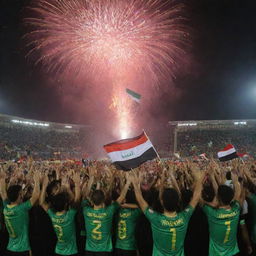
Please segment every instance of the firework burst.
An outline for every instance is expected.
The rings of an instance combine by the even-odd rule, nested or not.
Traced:
[[[37,61],[50,71],[59,76],[81,76],[86,79],[92,76],[105,75],[112,80],[113,100],[120,96],[120,92],[129,84],[129,79],[137,76],[150,78],[154,85],[159,85],[163,79],[174,78],[178,68],[179,68],[186,53],[184,51],[189,43],[189,37],[184,20],[184,5],[171,0],[35,0],[29,8],[31,13],[30,17],[26,18],[26,23],[30,25],[30,31],[27,35],[30,40],[29,46],[30,50],[28,56],[36,52],[41,54]],[[129,115],[124,108],[124,101],[119,99],[114,103],[119,120],[125,123],[123,119],[127,119]],[[129,103],[125,105],[129,110]]]

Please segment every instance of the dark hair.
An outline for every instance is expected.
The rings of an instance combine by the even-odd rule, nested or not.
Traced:
[[[231,180],[232,179],[231,176],[231,172],[229,170],[226,174],[226,178],[227,180]]]
[[[213,186],[210,184],[206,185],[204,185],[202,192],[202,199],[207,202],[212,202],[215,196],[215,194]]]
[[[234,192],[232,188],[226,185],[221,185],[218,187],[218,191],[217,193],[219,201],[225,205],[229,205],[232,200],[234,196]]]
[[[59,193],[54,196],[52,196],[51,201],[51,205],[52,209],[56,212],[60,212],[66,209],[68,205],[69,200],[69,196],[68,196],[67,192],[62,192],[60,193]]]
[[[169,189],[164,189],[162,196],[162,198],[163,206],[165,210],[173,212],[173,211],[177,211],[179,206],[179,195],[177,191],[173,188],[167,188]]]
[[[181,194],[182,204],[183,209],[184,209],[188,206],[190,202],[192,197],[193,197],[193,193],[192,190],[188,189],[185,189],[185,188],[181,190]]]
[[[20,192],[22,188],[20,185],[13,185],[9,187],[7,191],[7,196],[9,201],[11,202],[15,202],[18,198]]]
[[[60,185],[60,181],[59,180],[55,180],[51,182],[50,182],[47,187],[46,191],[48,196],[48,200],[51,201],[51,199],[54,195],[52,194],[54,189],[58,186]]]
[[[92,194],[91,199],[94,205],[98,206],[99,205],[105,202],[105,196],[103,191],[101,190],[95,190]]]

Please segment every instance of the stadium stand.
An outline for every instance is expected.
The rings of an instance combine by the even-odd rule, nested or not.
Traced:
[[[85,141],[90,130],[90,126],[57,123],[26,119],[23,118],[0,114],[0,141],[1,145],[0,150],[0,158],[2,159],[9,160],[18,159],[25,156],[32,155],[36,159],[47,159],[52,158],[57,159],[80,158],[86,150],[84,147],[86,145]]]
[[[252,156],[254,156],[256,152],[256,148],[255,144],[256,140],[256,120],[211,120],[207,121],[181,121],[169,122],[173,136],[172,140],[173,148],[173,152],[178,152],[180,156],[185,157],[197,155],[205,153],[209,156],[216,157],[216,153],[225,147],[229,143],[234,145],[238,152],[242,153],[246,153]]]

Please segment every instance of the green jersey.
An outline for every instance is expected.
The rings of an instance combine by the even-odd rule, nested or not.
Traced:
[[[120,249],[127,250],[135,250],[137,249],[135,235],[135,231],[137,220],[141,213],[141,209],[131,209],[121,208],[118,213],[117,218],[117,232],[116,230],[117,235],[116,239],[116,243],[115,247]]]
[[[172,217],[168,217],[163,214],[155,212],[148,208],[144,212],[148,220],[150,221],[153,235],[153,256],[184,256],[184,242],[189,221],[194,209],[190,206],[181,212],[176,214],[176,216]]]
[[[71,209],[67,211],[63,214],[57,214],[53,211],[50,208],[47,213],[50,217],[54,228],[54,230],[57,236],[57,243],[55,249],[55,253],[62,255],[69,255],[76,254],[77,252],[76,236],[75,223],[75,216],[77,211],[75,209]]]
[[[209,252],[209,256],[229,256],[234,255],[239,252],[237,241],[237,228],[239,221],[240,210],[240,206],[238,202],[233,202],[231,205],[231,209],[215,208],[205,205],[203,208],[203,210],[207,216],[208,220],[210,237]]]
[[[83,206],[83,213],[85,221],[86,237],[86,250],[94,252],[112,252],[112,233],[111,235],[112,227],[112,222],[115,211],[119,207],[118,203],[114,203],[107,207],[101,208],[96,210],[89,206]]]
[[[31,208],[32,206],[30,201],[29,200],[21,204],[13,206],[8,204],[4,201],[4,216],[5,224],[7,228],[9,235],[9,240],[7,248],[7,250],[15,252],[21,252],[28,251],[30,250],[29,235],[29,216],[28,212]]]
[[[251,194],[249,197],[249,198],[251,205],[251,216],[254,216],[250,219],[252,219],[251,232],[251,239],[254,244],[256,244],[256,216],[255,218],[256,214],[256,196],[255,194]]]

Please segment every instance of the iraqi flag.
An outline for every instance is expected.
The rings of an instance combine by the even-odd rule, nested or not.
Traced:
[[[238,157],[237,153],[233,145],[232,144],[228,144],[225,148],[217,153],[218,157],[220,161],[226,161],[231,160]]]
[[[121,140],[105,145],[104,144],[104,148],[110,158],[112,162],[116,167],[118,169],[127,171],[139,166],[146,161],[151,160],[157,157],[157,154],[151,142],[144,132],[137,137]]]

